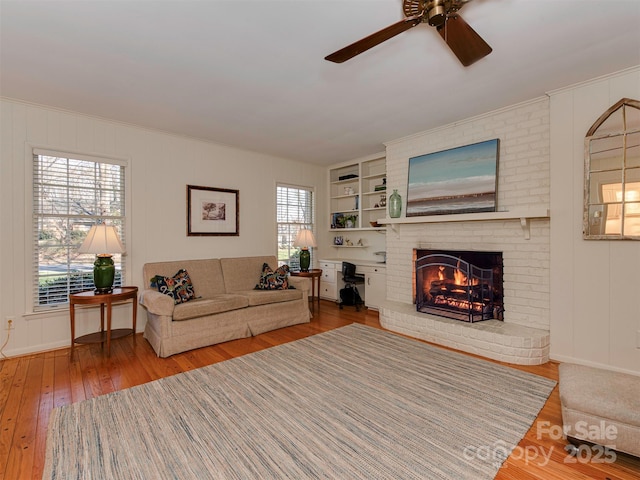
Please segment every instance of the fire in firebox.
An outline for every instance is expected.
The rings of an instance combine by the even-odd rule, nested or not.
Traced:
[[[502,299],[502,255],[498,252],[473,252],[433,251],[417,250],[416,255],[416,306],[418,311],[470,322],[492,319],[502,319],[503,306]]]

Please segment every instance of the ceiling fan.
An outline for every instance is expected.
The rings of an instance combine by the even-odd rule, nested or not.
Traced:
[[[462,18],[457,12],[470,0],[403,0],[404,19],[364,38],[325,57],[326,60],[338,63],[342,63],[371,48],[423,22],[435,27],[449,47],[465,67],[470,65],[489,54],[493,50]]]

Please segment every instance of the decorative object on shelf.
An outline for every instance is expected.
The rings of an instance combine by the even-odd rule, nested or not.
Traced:
[[[293,243],[293,246],[301,248],[299,260],[300,260],[300,265],[301,271],[306,272],[309,270],[310,262],[310,256],[309,247],[317,247],[316,241],[313,234],[311,230],[305,229],[300,229]]]
[[[343,245],[343,237],[341,236],[338,236],[334,237],[334,245]]]
[[[345,228],[355,228],[357,223],[358,216],[357,215],[349,214],[350,215],[345,215],[344,220],[345,218],[345,222],[344,224]]]
[[[371,227],[376,228],[381,227],[381,225],[376,221],[371,221],[369,222],[371,226]]]
[[[364,246],[363,240],[361,239],[359,239],[357,243],[358,246]]]
[[[389,216],[392,218],[398,218],[401,216],[402,206],[402,200],[400,195],[395,188],[389,199]]]
[[[187,185],[187,236],[239,236],[239,191],[227,189]]]
[[[348,246],[353,246],[353,244],[351,240],[350,239],[346,239],[345,241],[345,245]]]
[[[386,194],[380,196],[379,206],[382,207],[386,207]]]
[[[344,187],[344,194],[347,195],[352,195],[356,192],[355,191],[353,187]]]
[[[115,276],[115,267],[111,254],[124,253],[125,250],[119,238],[115,227],[104,224],[100,224],[92,226],[84,241],[78,250],[78,253],[91,253],[96,254],[93,271],[95,290],[95,294],[106,294],[113,292],[113,284]]]
[[[382,191],[386,190],[386,178],[383,178],[382,181],[383,181],[382,185],[377,185],[374,187],[374,191]]]
[[[347,174],[345,175],[339,176],[338,179],[340,181],[347,180],[351,179],[358,178],[358,175],[356,174]]]

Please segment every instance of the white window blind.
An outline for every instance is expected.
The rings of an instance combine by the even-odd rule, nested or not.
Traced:
[[[125,209],[125,164],[116,160],[74,155],[35,149],[33,157],[33,301],[34,308],[66,303],[70,293],[93,289],[93,263],[96,257],[91,254],[77,254],[78,249],[93,224],[106,223],[115,226],[122,242],[126,246],[126,237],[124,229]],[[116,269],[115,286],[122,285],[124,263],[119,253],[113,256]]]
[[[290,268],[295,270],[299,269],[299,248],[292,246],[299,229],[305,229],[314,230],[314,205],[313,192],[310,188],[278,184],[277,189],[277,229],[278,261],[279,265],[288,264]],[[311,264],[313,265],[314,248],[310,248],[311,256]]]

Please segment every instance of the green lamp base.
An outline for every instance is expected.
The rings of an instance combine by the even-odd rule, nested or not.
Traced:
[[[310,264],[310,253],[308,249],[309,248],[302,248],[300,252],[299,260],[300,262],[300,268],[302,272],[308,272]]]
[[[107,254],[98,254],[94,263],[94,268],[93,272],[95,289],[95,294],[105,294],[113,292],[113,286],[115,275],[115,266],[111,255]]]

